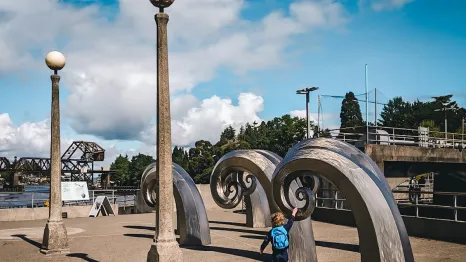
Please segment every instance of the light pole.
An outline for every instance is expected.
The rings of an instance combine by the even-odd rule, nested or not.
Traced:
[[[305,94],[306,96],[306,112],[307,130],[307,139],[309,139],[310,135],[310,129],[309,112],[309,96],[310,92],[315,91],[319,89],[319,87],[313,87],[309,88],[307,88],[300,90],[298,90],[297,89],[296,94]]]
[[[51,135],[50,158],[50,181],[49,204],[49,218],[46,224],[44,231],[41,253],[47,254],[60,254],[69,253],[67,234],[66,228],[62,220],[61,182],[61,172],[60,139],[59,83],[60,77],[56,72],[65,66],[65,57],[60,52],[52,51],[46,56],[45,61],[47,65],[55,73],[51,75],[52,87],[51,112]]]
[[[156,175],[158,183],[156,191],[156,219],[155,234],[153,242],[147,256],[147,261],[151,261],[174,262],[183,261],[182,252],[175,238],[172,219],[173,213],[173,193],[171,129],[169,82],[167,32],[167,25],[170,17],[163,10],[173,4],[174,0],[149,0],[153,5],[159,8],[159,13],[155,14],[155,19],[157,26],[157,155],[156,159],[157,163]]]
[[[451,110],[454,111],[457,109],[453,107],[447,107],[449,103],[442,103],[442,109],[437,109],[433,111],[439,112],[437,111],[444,111],[444,115],[445,127],[444,129],[445,133],[445,143],[448,139],[447,132],[447,111]]]
[[[462,144],[464,144],[464,134],[465,122],[465,118],[463,115],[462,120]]]

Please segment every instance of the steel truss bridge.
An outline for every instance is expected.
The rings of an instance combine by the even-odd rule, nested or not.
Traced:
[[[94,170],[94,161],[104,161],[105,150],[100,146],[94,142],[78,141],[74,141],[68,148],[61,157],[62,167],[62,176],[68,178],[72,181],[86,181],[92,185],[94,184],[94,174],[100,174],[102,179],[115,171],[108,171],[101,169]],[[8,158],[4,157],[0,157],[0,172],[8,172],[10,179],[10,185],[14,185],[18,183],[15,180],[15,175],[33,175],[37,177],[48,177],[50,173],[50,158],[32,157],[22,157],[18,159],[15,157],[13,162],[10,162]]]

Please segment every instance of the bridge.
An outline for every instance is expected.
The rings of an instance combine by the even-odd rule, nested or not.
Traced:
[[[109,175],[114,171],[110,171],[101,169],[94,169],[94,161],[104,161],[105,154],[105,150],[96,143],[84,141],[74,141],[63,154],[61,158],[62,170],[62,180],[79,181],[86,181],[91,184],[94,184],[94,174],[100,174],[101,178],[107,178],[107,183],[109,180]],[[39,180],[42,177],[48,177],[50,173],[50,158],[34,157],[24,157],[18,158],[16,156],[12,162],[6,157],[0,157],[0,172],[5,172],[9,174],[10,179],[9,183],[11,187],[19,186],[20,178],[28,175],[32,175]]]

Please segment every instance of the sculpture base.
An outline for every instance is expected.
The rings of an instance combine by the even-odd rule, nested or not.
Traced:
[[[182,252],[180,248],[178,243],[174,239],[173,241],[167,242],[154,242],[151,247],[148,253],[147,260],[147,262],[182,262],[183,260]]]
[[[70,252],[68,245],[67,231],[63,222],[62,221],[54,222],[48,221],[45,227],[44,232],[42,246],[40,252],[47,255],[66,254]]]

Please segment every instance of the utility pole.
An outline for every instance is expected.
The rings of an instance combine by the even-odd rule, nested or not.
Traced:
[[[365,64],[365,85],[366,109],[366,144],[369,144],[369,133],[368,116],[368,66],[369,65]]]
[[[454,111],[457,109],[453,107],[448,107],[446,106],[450,103],[442,103],[443,108],[441,109],[437,109],[433,111],[444,111],[444,117],[445,125],[444,129],[445,137],[445,143],[448,139],[447,130],[447,111],[450,110]],[[434,96],[433,98],[435,98]]]
[[[320,122],[321,106],[320,93],[318,96],[318,117],[317,130],[318,134],[317,132],[318,137],[320,137]]]
[[[377,129],[377,88],[373,89],[375,90],[375,101],[374,105],[375,109],[375,113],[374,118],[375,122],[375,126]]]
[[[463,115],[462,120],[462,144],[464,144],[464,132],[465,122],[465,118]]]
[[[307,130],[307,134],[306,136],[308,140],[310,137],[310,128],[309,111],[309,96],[310,92],[315,91],[319,89],[319,87],[312,87],[310,88],[306,88],[301,90],[297,90],[296,93],[297,94],[305,94],[306,96],[306,112]]]

